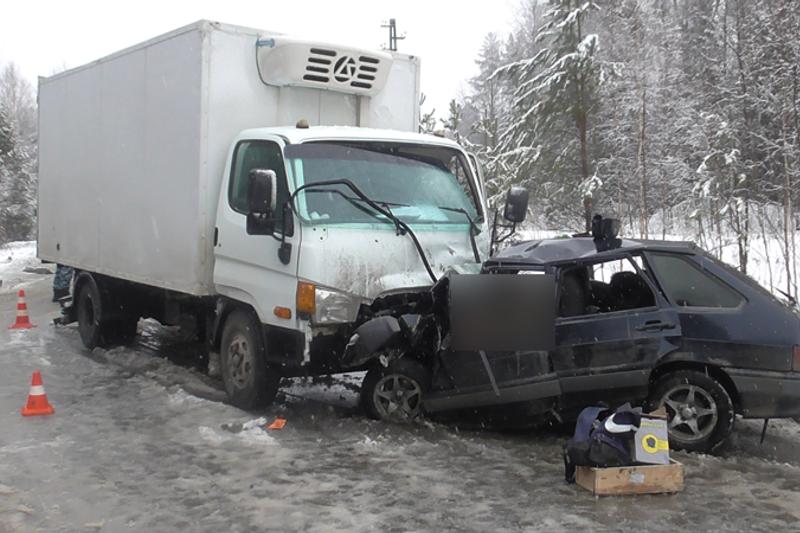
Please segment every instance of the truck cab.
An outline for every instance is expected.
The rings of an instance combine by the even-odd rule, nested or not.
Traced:
[[[415,291],[423,294],[448,269],[477,273],[488,255],[490,240],[486,201],[481,185],[467,153],[456,142],[435,136],[353,127],[308,127],[301,122],[298,127],[249,129],[241,133],[232,144],[219,195],[214,250],[214,283],[221,300],[215,347],[220,351],[223,374],[231,399],[238,398],[233,374],[259,371],[251,353],[241,354],[243,345],[264,344],[265,371],[285,376],[336,372],[349,369],[341,364],[341,356],[355,327],[380,311],[380,302],[396,297],[408,299],[412,307]],[[236,310],[253,313],[263,337],[243,344],[224,332],[228,317]],[[259,176],[266,187],[257,185]],[[239,401],[245,407],[253,402]]]

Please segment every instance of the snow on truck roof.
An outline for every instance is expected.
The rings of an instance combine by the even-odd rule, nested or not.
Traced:
[[[395,130],[348,126],[312,126],[307,128],[287,127],[270,127],[249,129],[244,131],[239,135],[240,139],[257,137],[267,135],[276,135],[285,139],[287,143],[294,144],[306,142],[330,140],[341,141],[380,141],[422,144],[433,144],[463,150],[463,148],[453,140],[428,134],[414,133]]]

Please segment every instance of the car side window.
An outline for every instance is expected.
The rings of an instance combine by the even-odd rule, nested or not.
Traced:
[[[727,308],[737,308],[745,301],[743,297],[723,282],[695,265],[689,260],[678,255],[655,254],[648,254],[648,258],[655,268],[658,279],[667,297],[673,304],[683,307]]]
[[[261,140],[243,141],[238,144],[235,150],[229,190],[229,203],[232,209],[246,215],[249,205],[248,189],[250,171],[254,169],[262,169],[273,170],[276,174],[277,180],[276,207],[276,230],[282,231],[284,204],[289,198],[285,169],[280,147],[275,142]]]
[[[655,295],[630,258],[625,257],[591,264],[562,268],[559,286],[559,317],[570,317],[597,314],[652,307],[656,305]]]

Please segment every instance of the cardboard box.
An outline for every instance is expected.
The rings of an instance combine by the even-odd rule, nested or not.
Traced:
[[[603,468],[578,466],[576,472],[576,481],[578,485],[587,489],[595,495],[616,495],[639,494],[673,493],[682,491],[684,486],[684,465],[672,459],[668,465],[645,465]]]
[[[639,429],[635,432],[634,439],[634,461],[638,463],[668,465],[670,460],[669,452],[667,419],[663,418],[659,418],[648,416],[642,416]]]

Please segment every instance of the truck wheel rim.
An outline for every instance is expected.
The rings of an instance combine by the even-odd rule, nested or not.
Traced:
[[[422,389],[416,381],[406,376],[399,374],[389,374],[379,380],[373,392],[374,403],[381,418],[386,419],[412,419],[420,415],[422,400]]]
[[[227,363],[230,377],[232,382],[237,388],[241,389],[246,387],[253,371],[253,366],[252,355],[249,343],[246,337],[241,334],[236,334],[228,346]]]
[[[94,313],[93,302],[90,294],[86,294],[84,297],[84,305],[81,306],[81,312],[84,324],[89,325],[93,325],[94,321]]]
[[[717,405],[710,393],[701,387],[689,384],[682,384],[672,388],[664,395],[662,404],[666,407],[669,421],[668,425],[670,436],[684,442],[693,442],[705,439],[712,433],[718,422],[718,410]]]

